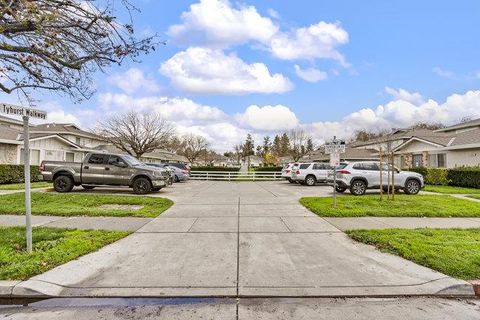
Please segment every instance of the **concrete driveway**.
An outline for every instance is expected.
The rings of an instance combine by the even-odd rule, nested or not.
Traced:
[[[318,217],[298,204],[298,197],[310,195],[330,195],[331,187],[307,187],[281,182],[190,182],[165,189],[159,196],[167,196],[176,202],[174,206],[130,236],[91,254],[87,255],[13,287],[13,293],[20,295],[85,296],[160,296],[280,297],[390,296],[433,295],[474,295],[471,285],[392,255],[379,252],[372,247],[354,242],[328,221]]]

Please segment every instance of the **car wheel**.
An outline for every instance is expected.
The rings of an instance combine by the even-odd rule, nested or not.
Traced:
[[[69,176],[65,175],[61,175],[56,177],[53,184],[55,192],[59,192],[63,193],[65,192],[69,192],[73,189],[74,185],[73,179]]]
[[[175,177],[175,182],[179,182],[180,180],[176,174]]]
[[[314,186],[316,182],[316,178],[312,175],[310,175],[306,177],[305,182],[307,186]]]
[[[344,193],[346,190],[346,188],[336,187],[335,190],[336,188],[336,192],[340,193]]]
[[[361,180],[357,180],[353,181],[350,187],[350,190],[351,194],[356,195],[354,196],[364,195],[366,191],[367,186],[365,182]]]
[[[82,189],[83,188],[86,190],[91,190],[95,188],[94,186],[90,186],[82,185]]]
[[[413,195],[418,194],[420,190],[420,184],[417,180],[411,179],[409,180],[407,180],[404,191],[406,194]]]
[[[139,194],[145,194],[151,191],[152,190],[152,186],[150,182],[147,178],[139,177],[133,182],[133,189],[134,193]]]

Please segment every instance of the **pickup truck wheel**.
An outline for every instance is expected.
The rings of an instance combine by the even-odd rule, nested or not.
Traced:
[[[66,175],[58,175],[54,180],[53,186],[55,191],[60,193],[69,192],[73,189],[74,185],[73,179],[70,177]]]
[[[404,191],[406,194],[413,195],[418,194],[420,190],[420,184],[417,180],[413,179],[409,179],[411,180],[407,180]]]
[[[351,195],[352,194],[356,196],[363,195],[364,195],[366,191],[367,186],[365,182],[361,180],[354,180],[351,185],[350,188]]]
[[[82,189],[83,188],[86,190],[91,190],[95,188],[94,186],[90,186],[82,185]]]
[[[134,193],[139,194],[144,194],[148,193],[152,190],[152,186],[150,182],[147,178],[139,177],[133,182],[133,189]]]
[[[174,178],[175,182],[179,182],[180,181],[177,175],[176,174]]]
[[[310,175],[306,177],[305,182],[307,186],[314,186],[316,182],[316,180],[315,176],[311,175]]]

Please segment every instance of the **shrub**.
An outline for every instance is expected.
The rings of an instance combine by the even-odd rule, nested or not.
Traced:
[[[420,174],[425,178],[427,174],[428,169],[425,167],[420,167],[416,168],[411,168],[407,169],[407,170],[415,172]]]
[[[426,175],[424,176],[425,182],[426,184],[437,185],[448,185],[450,180],[448,178],[448,169],[440,168],[428,168],[427,171]]]
[[[240,168],[236,167],[223,167],[205,166],[198,166],[194,167],[191,167],[191,171],[228,171],[235,172],[240,170]]]
[[[283,167],[281,166],[270,166],[268,167],[263,167],[255,168],[255,171],[258,172],[271,172],[282,171]]]
[[[24,182],[24,165],[6,165],[2,164],[0,167],[0,184],[20,183]],[[31,166],[30,169],[31,182],[35,182],[39,181],[38,177],[39,173],[39,166]]]
[[[476,188],[480,188],[480,167],[465,167],[461,168],[448,169],[447,178],[449,180],[449,184],[453,186],[466,187]]]

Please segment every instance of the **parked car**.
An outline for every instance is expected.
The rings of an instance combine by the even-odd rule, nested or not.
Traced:
[[[44,161],[40,164],[41,177],[44,181],[53,182],[54,188],[57,192],[70,192],[74,186],[81,186],[86,189],[92,189],[98,186],[130,186],[136,194],[145,194],[152,191],[157,191],[166,186],[166,173],[164,169],[151,167],[146,165],[132,156],[119,154],[95,153],[88,153],[82,162]]]
[[[336,190],[341,193],[349,189],[351,194],[356,195],[364,195],[367,189],[380,189],[380,162],[372,161],[363,161],[359,162],[353,162],[336,167]],[[383,176],[383,187],[387,188],[387,170],[390,169],[395,171],[394,177],[395,189],[402,190],[407,194],[417,194],[424,186],[424,180],[422,175],[414,172],[400,170],[384,163],[382,164]],[[333,184],[333,177],[329,177],[329,182]]]
[[[166,177],[167,181],[167,185],[172,185],[174,181],[174,169],[166,164],[163,164],[149,163],[148,166],[150,166],[163,169],[167,172]]]
[[[173,167],[179,168],[179,169],[188,171],[188,175],[191,169],[189,166],[183,163],[166,163],[168,166]]]
[[[295,183],[294,182],[292,179],[293,170],[298,166],[298,163],[288,163],[290,164],[285,164],[282,170],[282,177],[291,183]]]
[[[310,186],[312,186],[319,182],[327,182],[328,174],[332,169],[329,164],[325,163],[301,163],[293,172],[291,180]]]
[[[172,166],[174,165],[166,163],[164,164],[150,164],[159,167],[165,168],[165,169],[169,170],[172,178],[172,182],[178,182],[185,181],[189,180],[189,171],[185,169],[181,169],[177,166]],[[186,166],[182,164],[177,164],[180,166],[181,165]]]

